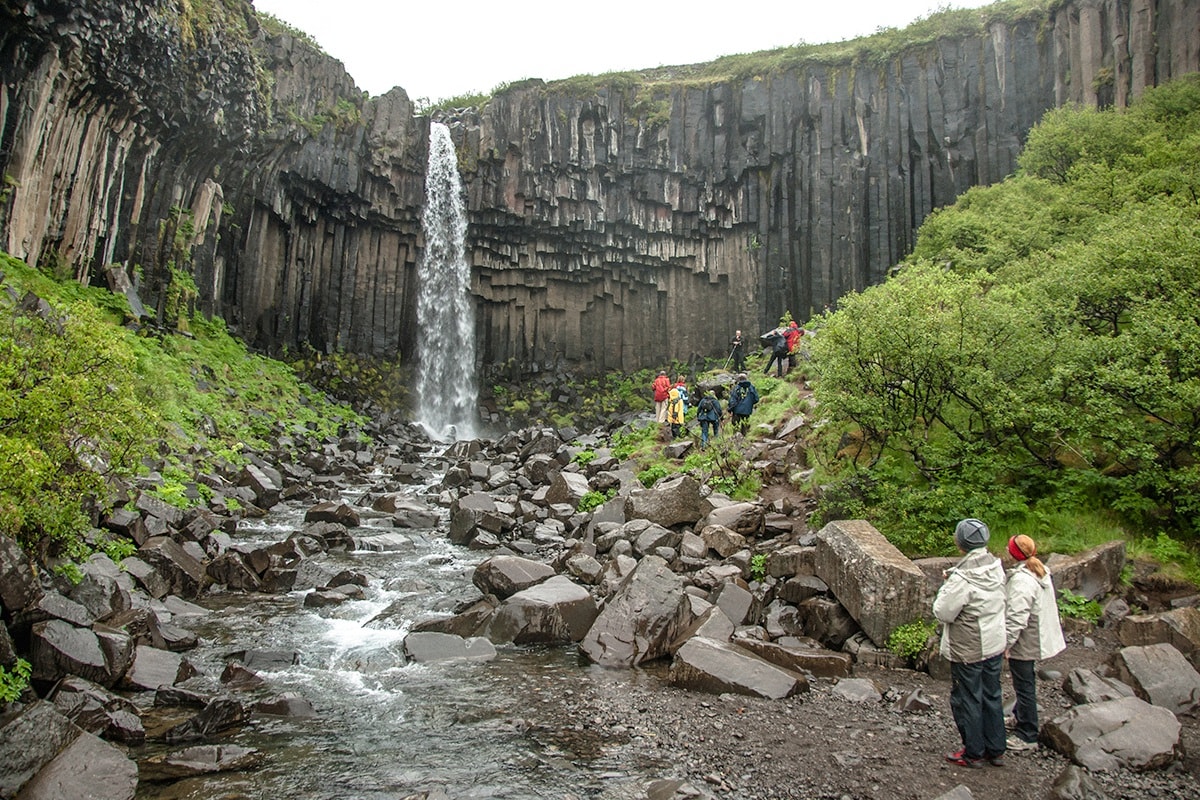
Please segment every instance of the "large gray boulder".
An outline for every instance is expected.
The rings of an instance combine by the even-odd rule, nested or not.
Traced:
[[[73,741],[21,788],[16,800],[130,800],[134,797],[138,783],[138,767],[121,749],[87,732],[82,732]]]
[[[472,576],[472,583],[485,595],[491,594],[502,600],[516,593],[547,580],[555,574],[553,567],[545,563],[517,556],[497,555],[484,561],[477,566]]]
[[[565,504],[577,509],[580,501],[590,490],[587,477],[581,473],[575,472],[561,471],[553,477],[546,493],[545,500],[548,505]]]
[[[218,745],[197,745],[179,750],[147,757],[137,762],[141,778],[148,781],[172,781],[194,776],[231,771],[242,771],[259,766],[265,758],[257,749],[228,744]]]
[[[26,707],[13,718],[0,718],[0,797],[10,798],[64,749],[83,733],[82,729],[73,723],[51,703],[39,700]]]
[[[1134,689],[1137,696],[1156,706],[1165,708],[1177,714],[1186,713],[1200,706],[1200,674],[1174,646],[1165,643],[1142,646],[1125,647],[1113,655],[1112,662],[1118,678]]]
[[[735,643],[763,659],[794,672],[827,678],[845,678],[851,674],[854,661],[851,655],[845,652],[828,650],[817,646],[806,646],[796,637],[783,637],[772,642],[766,642],[748,637],[735,637]]]
[[[891,633],[898,626],[932,615],[924,575],[917,567],[868,522],[860,520],[830,522],[818,533],[813,570],[862,629],[876,644],[886,644]]]
[[[406,636],[403,643],[406,656],[412,661],[418,663],[447,662],[476,662],[493,660],[496,656],[496,649],[490,641],[481,637],[465,638],[451,634],[434,632],[413,632]]]
[[[670,669],[671,684],[694,690],[717,694],[729,692],[772,699],[789,697],[808,690],[808,681],[803,675],[773,664],[734,644],[701,637],[693,637],[677,650]]]
[[[1136,696],[1132,687],[1121,681],[1113,678],[1102,676],[1091,670],[1078,668],[1072,670],[1063,681],[1063,691],[1078,704],[1098,703],[1104,701]]]
[[[1098,599],[1118,590],[1126,560],[1125,541],[1117,539],[1074,555],[1051,554],[1046,560],[1056,591],[1061,592],[1065,587],[1089,599]]]
[[[206,586],[208,579],[205,568],[201,561],[190,554],[177,542],[166,536],[156,536],[148,540],[138,551],[138,557],[154,568],[166,583],[169,593],[185,597],[194,597]]]
[[[746,548],[748,544],[745,536],[724,525],[709,523],[702,528],[699,535],[708,549],[714,551],[722,558],[726,558]]]
[[[1192,665],[1200,668],[1200,608],[1184,607],[1158,613],[1124,616],[1116,630],[1122,645],[1135,646],[1163,643],[1170,644],[1191,661]]]
[[[603,666],[631,667],[669,654],[671,645],[692,622],[690,606],[685,600],[682,579],[670,570],[666,562],[657,556],[650,555],[643,558],[619,586],[583,639],[579,647],[590,660]]]
[[[71,676],[59,681],[47,699],[69,719],[84,730],[108,740],[138,745],[145,741],[145,732],[137,707],[130,701],[78,676]]]
[[[1078,706],[1046,723],[1041,730],[1041,738],[1054,749],[1091,771],[1102,772],[1120,769],[1146,770],[1164,767],[1179,758],[1181,726],[1173,713],[1133,696],[1099,703]]]
[[[700,487],[696,480],[687,475],[679,475],[660,481],[654,488],[632,491],[626,501],[626,518],[631,519],[645,519],[667,528],[680,524],[693,524],[701,518],[701,506]]]
[[[763,531],[765,517],[763,509],[759,504],[747,502],[738,502],[713,508],[701,521],[699,527],[704,528],[715,525],[732,531],[744,537],[759,537]]]
[[[33,604],[41,595],[42,591],[29,559],[16,540],[6,535],[0,535],[0,605],[10,618],[17,612]]]
[[[510,642],[518,644],[564,644],[580,641],[596,619],[597,609],[595,602],[587,590],[563,576],[557,576],[512,595],[501,603],[487,621],[483,633],[491,641],[497,643]]]
[[[55,681],[68,675],[77,675],[106,687],[112,687],[120,678],[128,666],[132,653],[132,641],[127,635],[116,632],[98,631],[74,626],[62,620],[50,620],[34,624],[31,631],[30,656],[34,680]]]
[[[124,676],[122,683],[127,688],[138,690],[154,690],[166,686],[172,686],[198,674],[190,662],[177,653],[142,645],[138,645],[135,650],[132,662]]]
[[[493,514],[498,510],[495,501],[490,494],[474,492],[457,499],[451,505],[448,538],[453,544],[466,545],[479,533],[481,519],[487,514]]]

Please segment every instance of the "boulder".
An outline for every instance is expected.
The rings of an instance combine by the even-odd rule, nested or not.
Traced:
[[[837,682],[832,691],[833,695],[847,701],[859,703],[879,703],[882,699],[882,695],[878,688],[872,680],[864,678],[845,678]]]
[[[924,575],[918,568],[868,522],[860,520],[830,522],[818,533],[814,563],[815,574],[829,586],[831,592],[868,636],[877,644],[886,644],[891,633],[898,626],[931,616],[931,607]]]
[[[729,692],[772,699],[789,697],[808,690],[808,681],[803,675],[772,664],[733,644],[694,636],[682,645],[675,654],[669,673],[671,684],[684,688],[716,694]]]
[[[812,597],[797,605],[803,629],[811,636],[830,649],[840,650],[848,639],[859,631],[859,626],[842,605],[834,600],[824,597]]]
[[[454,544],[467,545],[478,532],[480,521],[485,513],[495,513],[497,509],[494,499],[486,493],[475,492],[456,499],[451,505],[448,538]]]
[[[682,581],[661,558],[651,555],[642,559],[620,585],[580,644],[581,651],[592,661],[603,666],[631,667],[669,654],[671,646],[692,621],[689,604],[685,602]]]
[[[404,640],[405,655],[412,661],[419,663],[444,662],[463,662],[490,661],[496,657],[495,647],[487,639],[480,637],[465,638],[447,633],[427,632],[415,632],[407,635]]]
[[[89,629],[77,627],[61,620],[51,620],[34,624],[31,633],[30,657],[33,679],[55,681],[68,675],[77,675],[106,687],[111,687],[118,681],[128,665],[129,649],[111,645],[118,644],[121,637],[131,646],[130,639],[122,634],[105,636]],[[107,639],[107,647],[102,644],[102,638]]]
[[[1096,600],[1119,590],[1122,572],[1126,561],[1125,541],[1115,540],[1074,555],[1051,554],[1046,560],[1056,591],[1061,592],[1065,587],[1089,599]]]
[[[155,690],[161,687],[174,685],[198,674],[190,662],[177,653],[146,646],[140,645],[135,648],[132,663],[124,676],[122,683],[127,688],[138,690]]]
[[[155,536],[145,542],[138,551],[138,558],[152,566],[164,580],[168,588],[168,593],[188,597],[194,597],[206,586],[208,579],[203,564],[172,539],[166,536]]]
[[[1099,703],[1104,701],[1137,696],[1131,686],[1117,679],[1102,676],[1091,670],[1078,668],[1072,670],[1063,681],[1063,691],[1077,704]]]
[[[626,500],[625,514],[627,519],[645,519],[667,528],[680,524],[691,524],[699,520],[701,513],[700,487],[696,480],[685,474],[661,480],[654,488],[632,491]]]
[[[1046,800],[1108,800],[1109,796],[1104,791],[1100,783],[1092,777],[1087,770],[1075,764],[1070,764],[1061,771],[1055,778],[1046,796]]]
[[[1179,607],[1166,612],[1125,616],[1120,622],[1117,628],[1118,637],[1123,645],[1132,646],[1168,643],[1189,659],[1194,666],[1200,668],[1200,609],[1193,607]]]
[[[727,558],[739,551],[747,548],[747,542],[746,537],[723,525],[717,524],[707,524],[701,530],[699,535],[708,549],[714,551],[722,558]]]
[[[734,641],[741,647],[770,662],[794,672],[825,678],[844,678],[850,676],[853,665],[853,659],[848,653],[833,651],[817,647],[809,647],[788,643],[797,640],[793,637],[787,637],[771,642],[765,642],[746,637],[739,637]]]
[[[472,583],[485,595],[491,594],[502,600],[516,593],[547,580],[555,574],[553,567],[544,563],[516,556],[498,555],[481,562],[476,568],[472,576]]]
[[[141,759],[137,765],[142,779],[150,781],[170,781],[207,774],[231,771],[240,771],[255,768],[263,762],[263,756],[257,749],[225,744],[221,745],[198,745]]]
[[[187,720],[167,730],[163,735],[164,740],[169,743],[193,741],[205,738],[213,734],[244,724],[248,715],[241,703],[229,697],[215,697],[207,703],[201,711]]]
[[[1171,711],[1150,704],[1137,697],[1129,697],[1075,707],[1043,725],[1040,738],[1054,749],[1090,771],[1103,772],[1120,769],[1145,770],[1167,766],[1179,757],[1181,725]]]
[[[825,595],[829,592],[829,587],[819,578],[814,575],[796,575],[786,580],[777,590],[776,596],[781,600],[794,605],[799,605],[810,598]]]
[[[762,507],[755,503],[745,502],[739,502],[714,508],[704,516],[698,527],[702,529],[712,526],[719,526],[727,529],[743,537],[759,537],[763,532],[765,515]]]
[[[1137,696],[1156,706],[1165,708],[1177,714],[1186,713],[1200,706],[1200,674],[1172,644],[1161,643],[1143,646],[1125,647],[1113,655],[1112,663],[1118,678],[1133,688]]]
[[[810,576],[814,575],[815,559],[815,546],[788,545],[768,554],[766,564],[766,571],[769,576],[777,578],[788,579],[794,576]]]
[[[134,745],[141,745],[145,739],[145,731],[136,706],[130,701],[78,676],[70,676],[57,683],[47,698],[65,716],[84,730],[108,740]]]
[[[236,480],[236,485],[250,488],[254,495],[254,504],[265,511],[278,503],[283,486],[283,479],[280,473],[274,468],[264,465],[247,464],[243,467]]]
[[[105,555],[101,553],[92,556],[81,565],[82,579],[70,588],[67,597],[85,607],[92,619],[99,619],[130,608],[131,602],[130,595],[119,584],[120,569]]]
[[[485,625],[484,634],[491,642],[512,642],[518,644],[565,644],[579,641],[591,627],[597,615],[596,604],[587,590],[563,576],[555,576],[541,583],[514,594],[500,604]]]
[[[132,576],[145,592],[153,598],[161,598],[170,593],[171,587],[155,568],[145,561],[139,558],[132,556],[122,560],[120,565],[122,570]]]
[[[279,695],[262,700],[254,704],[253,713],[272,716],[299,718],[316,717],[317,713],[309,700],[293,692],[285,692]]]
[[[84,732],[50,702],[39,700],[25,707],[14,716],[0,717],[0,797],[10,798],[45,766]]]
[[[305,514],[304,522],[328,522],[341,524],[349,528],[354,528],[360,526],[360,515],[354,507],[346,503],[329,501],[320,503],[308,509]]]
[[[226,551],[209,562],[206,569],[206,574],[217,584],[233,591],[257,592],[262,590],[262,582],[259,576],[246,562],[243,554],[235,551]]]
[[[551,480],[545,498],[546,504],[565,504],[577,509],[580,501],[590,490],[588,480],[585,475],[575,472],[559,471]]]
[[[92,734],[83,732],[21,788],[17,800],[63,800],[68,797],[74,800],[130,800],[134,797],[138,783],[138,767],[121,749],[100,739]]]
[[[708,601],[718,606],[726,616],[736,625],[746,624],[750,619],[752,609],[755,603],[754,595],[738,581],[727,581],[715,587],[708,597]]]

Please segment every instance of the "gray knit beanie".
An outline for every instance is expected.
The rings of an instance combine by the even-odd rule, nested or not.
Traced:
[[[968,551],[986,546],[990,537],[990,531],[986,524],[977,519],[969,518],[961,521],[957,524],[954,535],[956,545],[964,551]]]

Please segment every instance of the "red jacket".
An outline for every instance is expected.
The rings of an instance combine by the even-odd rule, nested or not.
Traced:
[[[655,379],[652,385],[654,392],[654,398],[655,402],[661,402],[667,400],[671,386],[669,379],[663,375],[659,375]]]
[[[796,327],[790,327],[785,333],[787,341],[789,354],[795,352],[798,343],[804,332],[803,329]]]

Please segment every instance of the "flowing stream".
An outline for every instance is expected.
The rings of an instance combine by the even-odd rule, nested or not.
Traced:
[[[475,324],[473,303],[470,293],[471,272],[466,255],[467,224],[456,154],[448,126],[434,121],[431,125],[426,182],[426,201],[422,216],[425,245],[418,271],[419,290],[418,295],[419,359],[416,394],[416,416],[432,437],[443,441],[476,438]]]
[[[142,782],[136,796],[142,800],[236,798],[304,800],[322,798],[377,800],[427,795],[431,798],[508,798],[623,797],[631,781],[644,779],[619,754],[568,753],[530,733],[525,716],[540,695],[577,690],[584,682],[600,682],[617,692],[624,683],[651,680],[646,674],[587,666],[575,648],[500,646],[496,660],[482,663],[404,663],[402,640],[413,622],[476,595],[469,578],[483,554],[450,544],[440,530],[404,531],[413,547],[393,552],[345,552],[320,555],[334,571],[351,568],[370,577],[366,598],[324,608],[305,608],[303,590],[281,595],[226,593],[209,595],[196,601],[212,611],[203,617],[180,621],[200,636],[200,646],[186,655],[205,676],[191,680],[214,693],[229,654],[246,649],[296,651],[299,664],[274,671],[258,671],[268,685],[243,697],[243,703],[294,691],[313,703],[317,717],[252,717],[250,723],[206,742],[258,748],[266,760],[257,770],[191,778],[173,783]],[[243,520],[234,538],[236,543],[257,544],[279,541],[303,526],[304,505],[280,505],[262,520]],[[146,724],[151,740],[134,757],[183,748],[153,741],[155,717],[151,710]],[[158,723],[161,729],[196,711],[188,709]],[[386,516],[365,524],[387,524]]]

